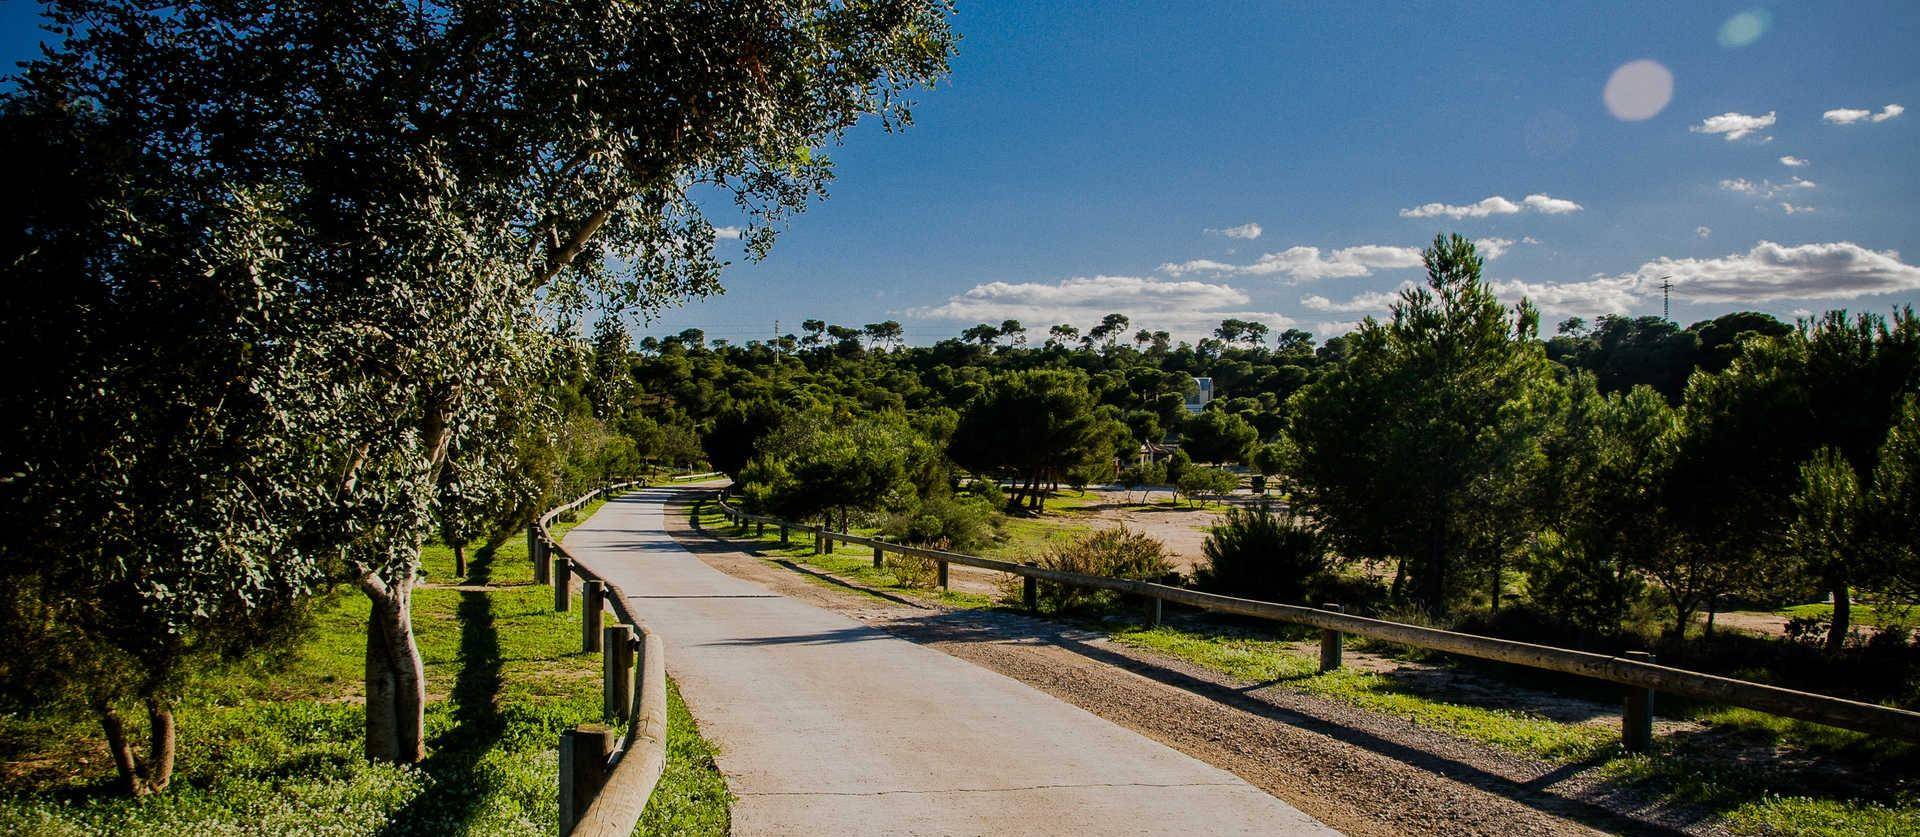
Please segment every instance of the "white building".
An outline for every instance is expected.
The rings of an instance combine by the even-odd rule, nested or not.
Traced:
[[[1193,379],[1197,387],[1197,394],[1188,396],[1185,405],[1188,412],[1193,413],[1198,413],[1202,411],[1207,403],[1213,400],[1214,394],[1213,380],[1209,377],[1197,377]]]

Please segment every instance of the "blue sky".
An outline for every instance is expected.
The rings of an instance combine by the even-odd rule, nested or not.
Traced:
[[[1753,308],[1785,316],[1835,307],[1882,311],[1920,297],[1920,113],[1901,112],[1920,103],[1920,6],[1910,2],[1778,3],[1025,3],[960,1],[955,25],[963,36],[950,80],[919,95],[915,126],[893,136],[863,127],[830,152],[840,175],[828,200],[790,222],[768,260],[730,267],[724,295],[663,313],[651,331],[704,327],[712,337],[762,338],[812,316],[850,325],[897,318],[913,343],[933,342],[976,322],[1016,318],[1035,328],[1064,320],[1085,328],[1109,310],[1129,314],[1135,325],[1196,336],[1227,315],[1334,334],[1365,314],[1383,315],[1391,291],[1421,277],[1412,253],[1439,232],[1457,232],[1487,243],[1487,275],[1506,298],[1534,297],[1552,323],[1569,314],[1660,313],[1659,276],[1673,276],[1676,321]],[[32,50],[31,5],[1,4],[9,62]],[[1633,120],[1611,113],[1603,91],[1623,65],[1622,78]],[[1671,77],[1671,94],[1660,107],[1661,71]]]

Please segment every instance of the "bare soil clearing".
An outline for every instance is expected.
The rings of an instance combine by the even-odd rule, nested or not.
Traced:
[[[1036,522],[1052,521],[1069,525],[1076,524],[1099,529],[1123,526],[1132,531],[1146,534],[1164,543],[1176,566],[1184,572],[1191,573],[1204,562],[1203,546],[1210,528],[1218,522],[1220,514],[1216,511],[1167,502],[1168,494],[1165,490],[1149,492],[1089,488],[1084,495],[1063,492]]]
[[[879,591],[879,595],[808,567],[752,557],[728,542],[690,529],[683,514],[670,516],[669,529],[706,564],[1012,677],[1244,778],[1321,821],[1351,835],[1432,834],[1462,835],[1721,832],[1703,821],[1702,812],[1659,806],[1605,785],[1589,765],[1559,766],[1416,726],[1409,722],[1269,684],[1248,684],[1154,652],[1124,647],[1088,630],[1002,611],[954,610]],[[1431,685],[1459,694],[1471,688],[1569,721],[1617,724],[1617,711],[1604,705],[1460,682],[1468,678],[1434,666]],[[1409,664],[1350,652],[1351,665],[1377,669]]]

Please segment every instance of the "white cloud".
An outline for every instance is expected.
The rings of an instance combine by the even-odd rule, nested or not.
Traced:
[[[1506,302],[1516,303],[1522,298],[1528,299],[1546,315],[1589,315],[1602,313],[1625,314],[1630,312],[1638,297],[1639,280],[1633,277],[1609,277],[1599,276],[1584,281],[1561,283],[1532,283],[1520,280],[1495,281],[1490,283],[1491,289]]]
[[[1800,214],[1811,213],[1815,211],[1813,207],[1802,205],[1798,205],[1788,202],[1782,202],[1779,204],[1783,211],[1790,215],[1795,214]]]
[[[1799,189],[1812,189],[1817,187],[1817,183],[1798,176],[1794,176],[1786,183],[1776,183],[1770,180],[1763,180],[1757,183],[1744,178],[1724,179],[1719,182],[1719,186],[1724,190],[1759,198],[1771,198],[1783,192]]]
[[[1528,235],[1529,236],[1522,236],[1521,243],[1532,245],[1537,245],[1541,243],[1539,240],[1532,236]]]
[[[1659,258],[1623,275],[1596,275],[1580,282],[1538,283],[1519,280],[1494,281],[1489,284],[1502,299],[1513,303],[1525,296],[1548,315],[1630,314],[1657,301],[1662,281],[1671,280],[1675,298],[1697,303],[1758,304],[1781,300],[1842,300],[1874,295],[1920,292],[1920,267],[1902,262],[1897,251],[1874,251],[1849,242],[1821,243],[1790,246],[1764,240],[1746,252],[1708,259]]]
[[[1416,267],[1422,264],[1418,248],[1377,245],[1360,245],[1331,251],[1323,256],[1318,247],[1296,246],[1277,253],[1264,254],[1252,264],[1238,268],[1236,272],[1251,275],[1271,275],[1284,274],[1295,280],[1309,280],[1370,275],[1374,270]]]
[[[1196,259],[1177,263],[1170,262],[1161,264],[1158,269],[1162,272],[1177,276],[1197,272],[1220,273],[1232,272],[1237,269],[1235,265],[1208,259]]]
[[[1695,231],[1696,236],[1702,239],[1710,238],[1712,230],[1710,227],[1702,225],[1697,227]]]
[[[1583,210],[1582,206],[1570,200],[1554,198],[1544,194],[1528,194],[1521,203],[1527,209],[1545,214],[1565,214]]]
[[[1692,132],[1713,135],[1721,135],[1728,141],[1738,141],[1773,126],[1776,121],[1776,112],[1770,111],[1763,115],[1751,115],[1732,112],[1708,117],[1699,124],[1688,128]]]
[[[1221,235],[1229,238],[1251,240],[1259,238],[1263,232],[1262,227],[1257,223],[1250,222],[1239,225],[1221,229],[1207,228],[1206,233]]]
[[[1830,124],[1849,125],[1867,121],[1875,123],[1882,122],[1898,117],[1904,113],[1904,106],[1897,104],[1889,104],[1877,113],[1865,109],[1843,108],[1832,109],[1823,113],[1822,119]]]
[[[1070,278],[1056,283],[1032,282],[1022,283],[994,282],[977,285],[937,306],[908,309],[905,313],[911,317],[969,323],[1017,319],[1030,323],[1074,323],[1084,328],[1110,313],[1123,313],[1133,320],[1133,327],[1164,329],[1186,335],[1202,334],[1226,318],[1253,319],[1275,328],[1291,327],[1296,321],[1279,313],[1245,311],[1249,296],[1231,286],[1195,281],[1169,281],[1145,277],[1098,276]]]
[[[1197,273],[1257,276],[1283,276],[1296,282],[1332,278],[1368,277],[1376,271],[1415,268],[1423,266],[1422,251],[1415,247],[1368,244],[1325,251],[1313,246],[1297,245],[1278,252],[1266,253],[1250,264],[1236,265],[1208,259],[1164,263],[1158,267],[1159,272],[1175,276]],[[1474,241],[1484,260],[1498,259],[1516,244],[1511,238],[1487,237]],[[1538,243],[1529,238],[1526,243]]]
[[[1483,259],[1488,260],[1496,259],[1508,252],[1515,243],[1512,239],[1493,237],[1488,237],[1474,240],[1476,251]]]
[[[1319,247],[1295,246],[1279,252],[1265,254],[1249,265],[1232,265],[1205,259],[1160,265],[1159,271],[1176,276],[1196,272],[1226,273],[1261,276],[1284,275],[1297,281],[1313,280],[1325,278],[1366,276],[1377,270],[1416,267],[1422,265],[1419,248],[1380,245],[1359,245],[1322,253]]]
[[[1356,321],[1320,322],[1314,324],[1313,329],[1317,336],[1324,340],[1346,334],[1359,329],[1360,322]]]
[[[1785,166],[1796,168],[1803,167],[1809,164],[1808,160],[1791,155],[1786,155],[1778,158],[1778,161]]]
[[[1457,219],[1487,217],[1493,215],[1509,215],[1529,211],[1545,214],[1563,214],[1580,211],[1584,208],[1576,202],[1536,193],[1527,195],[1519,203],[1499,195],[1490,196],[1472,204],[1456,205],[1435,202],[1400,210],[1399,215],[1405,218],[1447,217]]]
[[[1851,299],[1863,296],[1920,290],[1920,268],[1901,261],[1897,250],[1874,251],[1849,242],[1819,243],[1790,246],[1763,240],[1745,253],[1710,259],[1659,259],[1646,263],[1630,275],[1648,289],[1658,284],[1661,276],[1671,275],[1676,296],[1702,303],[1745,303],[1784,299]]]
[[[744,231],[741,227],[735,226],[722,226],[714,228],[715,239],[738,239],[742,238]]]
[[[1485,217],[1496,214],[1517,214],[1522,208],[1506,198],[1497,195],[1488,197],[1472,204],[1462,205],[1452,205],[1436,202],[1424,204],[1417,207],[1399,210],[1399,216],[1407,218],[1424,218],[1444,216],[1456,219],[1471,217]]]
[[[1334,313],[1371,313],[1387,311],[1391,305],[1400,300],[1401,290],[1412,287],[1412,283],[1404,283],[1397,289],[1385,291],[1367,292],[1358,294],[1347,300],[1336,301],[1320,295],[1309,295],[1301,299],[1301,305],[1309,310]]]

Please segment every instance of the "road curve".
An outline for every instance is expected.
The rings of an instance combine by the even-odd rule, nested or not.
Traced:
[[[673,540],[664,527],[665,503],[686,495],[685,489],[647,489],[613,500],[565,536],[568,552],[627,591],[635,612],[665,638],[668,666],[706,736],[719,746],[717,761],[737,799],[732,812],[733,834],[940,835],[1329,835],[1335,832],[1243,780],[1005,676],[712,569]]]

